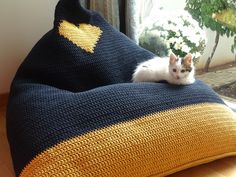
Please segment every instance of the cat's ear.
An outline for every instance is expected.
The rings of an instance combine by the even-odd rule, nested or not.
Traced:
[[[184,64],[187,65],[191,65],[192,64],[192,60],[193,58],[191,54],[192,53],[188,53],[184,58]]]
[[[176,55],[173,53],[171,53],[169,59],[170,64],[175,64],[177,59]]]

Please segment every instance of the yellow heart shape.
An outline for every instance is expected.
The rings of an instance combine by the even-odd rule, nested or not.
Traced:
[[[98,27],[83,23],[78,26],[75,25],[64,20],[60,23],[59,28],[59,34],[63,36],[70,41],[79,47],[90,53],[94,53],[94,48],[95,48],[98,41],[99,40],[102,33],[102,30]]]

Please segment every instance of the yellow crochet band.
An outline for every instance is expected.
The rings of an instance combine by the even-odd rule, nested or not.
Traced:
[[[144,116],[134,120],[121,123],[90,132],[80,136],[69,139],[48,149],[33,159],[21,173],[20,177],[47,176],[100,176],[104,177],[125,176],[145,176],[149,175],[158,176],[163,176],[177,171],[231,155],[236,155],[236,116],[229,108],[224,105],[215,103],[203,103],[182,107]],[[231,141],[228,141],[230,136]]]
[[[79,47],[90,53],[94,53],[94,48],[95,48],[98,41],[99,40],[102,33],[102,31],[99,27],[93,26],[89,24],[81,24],[78,26],[75,25],[64,20],[63,20],[60,25],[59,28],[59,34],[63,36],[70,41]]]

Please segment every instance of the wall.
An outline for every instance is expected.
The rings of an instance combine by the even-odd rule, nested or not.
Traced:
[[[219,43],[212,61],[210,67],[216,66],[218,65],[225,64],[231,62],[236,62],[235,53],[234,55],[231,51],[231,46],[233,43],[233,37],[229,38],[228,38],[225,36],[221,36],[219,42]],[[207,44],[203,54],[198,64],[197,63],[197,68],[204,68],[205,63],[207,59],[211,54],[212,50],[214,46],[215,40],[215,32],[214,32],[209,29],[205,29],[207,37]],[[185,0],[156,0],[156,2],[159,7],[164,7],[164,9],[172,11],[175,10],[179,10],[184,9],[185,5]]]
[[[4,0],[0,2],[0,94],[9,92],[10,84],[14,76],[17,69],[20,64],[24,59],[34,45],[46,32],[52,28],[53,23],[53,19],[55,6],[58,0],[44,0],[40,1],[36,0],[18,0],[20,1],[12,0]]]
[[[231,52],[231,46],[233,43],[233,37],[227,38],[227,36],[221,36],[215,53],[211,63],[210,66],[211,67],[217,66],[223,64],[229,63],[232,62],[236,62],[235,54]],[[215,43],[215,39],[216,33],[212,31],[209,29],[205,29],[207,37],[207,42],[206,47],[202,56],[197,65],[198,68],[204,68],[207,58],[210,56]]]

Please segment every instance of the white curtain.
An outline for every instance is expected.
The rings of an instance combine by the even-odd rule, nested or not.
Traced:
[[[150,13],[155,5],[157,4],[157,0],[126,0],[126,35],[128,36],[137,43],[138,43],[139,39],[139,34],[141,29],[141,25],[150,14]]]

